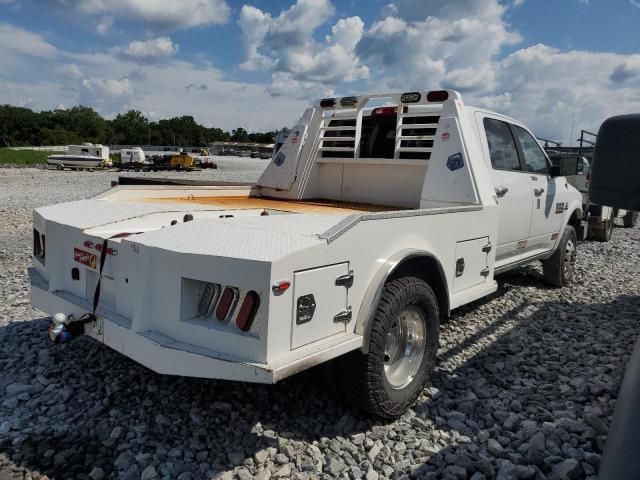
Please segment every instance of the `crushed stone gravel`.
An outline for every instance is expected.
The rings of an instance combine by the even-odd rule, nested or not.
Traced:
[[[88,197],[107,189],[117,172],[61,172],[32,168],[2,168],[0,174],[0,478],[33,479],[242,479],[458,479],[595,479],[624,367],[640,330],[640,229],[616,227],[611,243],[580,243],[576,281],[570,288],[552,289],[543,284],[539,266],[525,267],[497,278],[501,288],[496,294],[454,311],[451,319],[443,326],[436,370],[416,405],[397,421],[388,423],[367,417],[338,398],[326,368],[318,367],[272,386],[175,377],[158,375],[86,337],[60,346],[48,341],[46,315],[30,306],[26,270],[31,260],[31,209],[43,205]],[[234,181],[255,181],[267,163],[258,160],[221,158],[218,170],[164,175]]]

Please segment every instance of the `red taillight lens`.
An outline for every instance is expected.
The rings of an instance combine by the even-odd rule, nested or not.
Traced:
[[[397,115],[397,107],[378,107],[373,110],[372,113],[373,117],[374,116]]]
[[[446,101],[449,97],[449,93],[445,90],[441,91],[432,91],[427,94],[427,101],[432,102],[442,102]]]
[[[216,309],[216,316],[219,321],[223,322],[227,322],[231,317],[239,297],[238,289],[231,287],[226,287],[221,296]]]
[[[90,241],[86,240],[88,241],[84,241],[83,244],[86,248],[94,248],[94,242]]]
[[[246,295],[237,315],[236,322],[237,327],[243,331],[249,331],[258,310],[260,302],[260,296],[254,291],[249,291]]]

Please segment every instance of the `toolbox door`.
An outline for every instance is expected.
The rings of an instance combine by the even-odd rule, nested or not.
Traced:
[[[345,332],[350,315],[348,307],[348,287],[338,279],[343,279],[349,275],[349,263],[344,263],[296,272],[294,276],[294,290],[291,343],[292,350],[331,336]]]
[[[455,263],[454,270],[455,274],[454,281],[454,292],[458,292],[481,284],[487,281],[489,275],[488,260],[488,256],[492,247],[488,237],[481,237],[483,238],[457,242],[456,247]]]

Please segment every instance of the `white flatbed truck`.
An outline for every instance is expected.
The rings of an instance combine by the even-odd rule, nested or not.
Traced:
[[[337,358],[342,385],[357,405],[378,416],[392,418],[402,414],[420,394],[435,362],[440,323],[453,310],[497,290],[495,274],[542,259],[545,280],[562,287],[572,280],[576,257],[576,230],[582,214],[581,196],[552,165],[526,126],[500,114],[466,106],[456,91],[424,91],[323,99],[307,109],[255,185],[120,185],[94,198],[39,208],[34,211],[34,257],[30,271],[32,305],[55,316],[57,323],[90,336],[159,373],[265,383],[273,383],[315,365]]]

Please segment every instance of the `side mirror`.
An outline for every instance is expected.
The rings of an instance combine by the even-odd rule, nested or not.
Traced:
[[[584,158],[582,157],[578,157],[577,162],[576,175],[578,175],[584,173],[585,168],[584,162]]]

